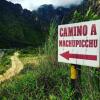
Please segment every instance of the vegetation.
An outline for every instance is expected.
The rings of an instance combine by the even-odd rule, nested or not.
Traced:
[[[4,51],[3,52],[3,54],[1,52],[0,56],[2,55],[2,57],[0,59],[0,74],[4,73],[5,71],[11,67],[11,61],[10,56],[17,50],[11,49],[13,50],[9,49],[11,50],[5,50],[3,51],[4,50],[1,51],[0,52]]]
[[[11,62],[8,56],[3,57],[0,61],[0,74],[4,73],[10,66],[11,64],[10,65]]]
[[[32,46],[31,46],[27,48],[20,49],[16,47],[18,49],[9,50],[6,52],[4,56],[1,60],[0,70],[0,74],[6,72],[4,71],[8,69],[6,66],[11,64],[9,57],[15,52],[13,51],[19,51],[20,55],[19,56],[20,60],[22,61],[24,65],[24,69],[18,74],[9,80],[6,81],[0,84],[0,100],[72,100],[75,91],[71,89],[70,78],[70,65],[57,62],[57,26],[58,24],[56,19],[55,19],[53,20],[52,20],[49,26],[50,26],[49,31],[48,30],[49,35],[47,36],[46,37],[46,41],[44,45],[42,47],[39,45],[41,47],[36,48]],[[82,97],[79,98],[79,100],[99,100],[100,98],[100,90],[99,85],[100,80],[99,75],[100,77],[100,72],[95,68],[91,68],[84,66],[82,66],[81,71],[81,82],[80,86],[79,86]],[[81,10],[77,10],[72,13],[71,18],[67,23],[71,23],[76,22],[91,20],[99,19],[99,15],[93,11],[92,7],[89,6],[89,7],[84,10],[86,10],[82,17],[82,13]],[[62,22],[64,24],[67,17],[65,16]],[[35,37],[37,41],[38,37],[33,35]],[[29,27],[29,33],[31,33]],[[27,40],[29,42],[26,38],[25,42],[25,44]],[[33,43],[32,41],[29,43]],[[39,11],[41,11],[40,8]],[[36,32],[35,30],[34,34]],[[15,37],[14,40],[16,40]],[[23,38],[22,42],[24,40]]]
[[[30,46],[35,48],[39,46],[43,45],[47,38],[49,34],[49,27],[52,19],[56,19],[57,24],[60,24],[64,16],[67,16],[66,20],[67,24],[71,19],[72,18],[68,16],[72,16],[73,12],[77,9],[79,9],[82,7],[72,6],[71,8],[67,8],[59,7],[55,9],[52,5],[43,5],[37,10],[32,12],[26,9],[22,9],[21,5],[19,4],[14,4],[5,0],[0,0],[0,48],[25,48]]]
[[[65,71],[69,69],[64,65],[64,66],[60,64],[59,66],[54,65],[54,63],[52,59],[53,58],[53,54],[50,58],[50,54],[53,53],[48,49],[52,49],[52,46],[47,44],[51,42],[53,42],[49,39],[53,39],[54,42],[54,40],[52,36],[54,35],[56,26],[55,28],[54,26],[53,28],[54,24],[51,24],[50,34],[51,34],[48,40],[48,42],[44,49],[45,55],[46,53],[47,60],[46,62],[46,59],[42,59],[41,58],[40,63],[36,68],[35,66],[31,66],[27,65],[26,70],[24,68],[21,73],[9,81],[8,81],[4,83],[0,86],[0,95],[1,99],[7,99],[7,98],[11,100],[16,98],[17,99],[26,99],[39,100],[43,99],[41,100],[52,99],[50,100],[57,99],[61,99],[59,98],[66,99],[71,98],[72,94],[71,92],[69,83],[67,81],[70,79],[67,77],[69,72]],[[70,93],[65,95],[64,92],[67,92],[67,91]],[[23,57],[23,55],[24,54],[21,54],[22,56],[19,57]],[[69,87],[69,90],[67,90],[67,87]],[[24,60],[25,58],[25,53],[24,55]],[[45,50],[48,50],[48,52],[47,54],[47,51]],[[30,67],[31,69],[31,70],[29,69]],[[27,57],[27,52],[26,55]],[[28,53],[29,55],[29,52]]]

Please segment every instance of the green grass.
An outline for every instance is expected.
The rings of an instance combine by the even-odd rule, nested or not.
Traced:
[[[6,82],[0,86],[0,97],[1,99],[6,98],[8,98],[8,100],[12,100],[16,98],[18,100],[22,98],[25,99],[29,99],[31,98],[33,100],[47,100],[52,97],[50,96],[55,96],[55,98],[58,98],[60,100],[60,98],[65,98],[70,98],[71,94],[69,92],[69,96],[67,93],[66,96],[67,97],[65,97],[64,92],[65,92],[69,91],[67,89],[68,87],[70,92],[70,86],[68,82],[69,78],[67,77],[68,75],[67,70],[66,72],[67,68],[68,67],[62,67],[62,66],[58,68],[54,67],[53,68],[49,65],[50,66],[46,65],[41,65],[41,66],[33,70],[28,71],[28,72],[26,71],[25,73],[21,73],[17,76],[11,80]]]
[[[55,34],[57,29],[57,27],[55,21],[53,21],[50,26],[50,33],[48,38],[45,44],[44,48],[35,49],[31,48],[26,49],[22,49],[19,51],[21,55],[20,56],[21,61],[23,62],[25,66],[23,70],[17,75],[11,79],[1,84],[0,85],[0,100],[72,100],[72,98],[74,94],[75,91],[71,90],[70,75],[70,65],[61,63],[58,63],[57,58],[57,34]],[[80,91],[82,94],[82,98],[78,100],[81,100],[100,100],[100,93],[99,89],[100,83],[98,85],[98,82],[100,82],[100,78],[96,78],[100,76],[100,72],[95,70],[97,70],[98,69],[82,66],[81,73],[81,78]],[[38,65],[34,65],[32,64],[33,62],[34,56],[37,61],[37,63],[39,59],[39,63]],[[77,100],[77,99],[74,98],[74,100]]]
[[[11,68],[11,60],[9,56],[3,56],[0,61],[0,74],[4,73],[10,66]]]
[[[11,59],[10,58],[16,50],[17,49],[10,49],[8,50],[4,50],[4,54],[2,58],[0,60],[0,74],[2,74],[8,69],[11,67]]]
[[[21,100],[28,99],[28,100],[32,99],[30,100],[71,100],[72,94],[73,96],[73,91],[71,90],[70,77],[70,66],[68,66],[65,64],[58,64],[58,66],[55,66],[52,62],[44,63],[42,62],[39,66],[33,69],[29,69],[32,67],[27,66],[26,68],[28,69],[24,70],[23,68],[22,72],[15,77],[10,80],[5,82],[6,83],[1,84],[0,89],[0,96],[1,100],[4,98],[7,98],[7,100],[14,100],[12,99]],[[98,100],[100,99],[99,92],[95,87],[97,84],[97,83],[90,82],[93,81],[94,76],[90,77],[89,74],[90,74],[88,71],[86,75],[86,70],[88,70],[88,68],[84,67],[83,69],[82,67],[82,71],[81,84],[82,100]]]

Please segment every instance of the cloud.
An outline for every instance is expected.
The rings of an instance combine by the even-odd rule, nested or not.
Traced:
[[[6,1],[10,1],[14,3],[18,3],[22,5],[23,8],[26,8],[30,10],[35,10],[40,6],[44,4],[51,4],[55,6],[56,7],[62,6],[67,7],[69,7],[71,5],[78,5],[84,0],[8,0]]]

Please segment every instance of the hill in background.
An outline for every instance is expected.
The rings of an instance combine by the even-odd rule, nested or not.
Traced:
[[[79,6],[73,6],[69,8],[67,8],[59,7],[55,9],[52,5],[43,5],[37,10],[32,12],[26,9],[22,9],[21,5],[19,4],[14,4],[10,2],[4,0],[0,0],[0,48],[4,48],[23,47],[31,46],[36,47],[42,45],[45,41],[48,36],[48,32],[50,24],[53,18],[54,19],[56,20],[57,24],[61,24],[61,23],[63,19],[63,23],[69,23],[69,22],[74,11],[78,9],[81,10],[82,10],[82,5],[86,3],[84,1],[83,4]]]

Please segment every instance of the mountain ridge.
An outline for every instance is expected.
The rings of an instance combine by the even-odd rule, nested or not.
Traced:
[[[5,0],[0,0],[0,47],[3,48],[9,48],[24,47],[31,46],[36,47],[42,45],[46,40],[48,36],[49,28],[51,22],[54,18],[56,20],[57,24],[61,24],[63,18],[65,17],[65,21],[64,19],[63,23],[67,23],[71,20],[72,14],[73,14],[75,10],[80,9],[81,6],[72,6],[69,8],[59,7],[55,9],[53,6],[54,5],[44,5],[40,6],[37,10],[32,11],[32,12],[26,9],[23,9],[20,4],[14,4]]]

